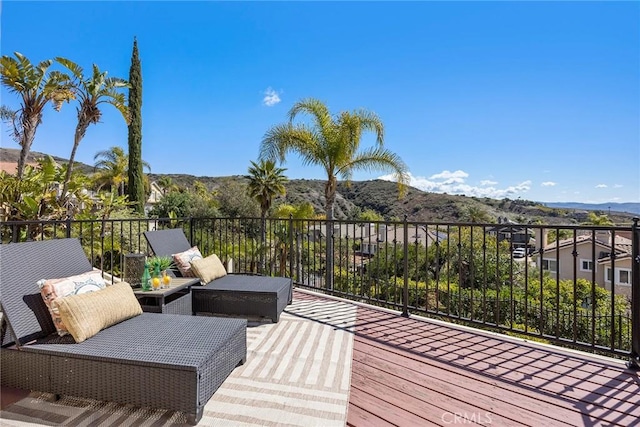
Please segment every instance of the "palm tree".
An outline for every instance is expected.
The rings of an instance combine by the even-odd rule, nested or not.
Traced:
[[[21,100],[21,105],[14,122],[19,124],[13,128],[18,130],[17,138],[21,148],[16,175],[18,179],[22,178],[27,157],[35,137],[37,128],[42,121],[43,109],[51,101],[55,110],[59,111],[63,103],[74,98],[74,93],[72,89],[70,76],[58,71],[47,72],[53,61],[47,60],[34,65],[24,56],[18,52],[14,52],[15,58],[7,56],[0,57],[0,72],[2,84],[10,91],[20,96]]]
[[[333,219],[333,209],[339,176],[348,182],[355,171],[389,170],[395,174],[401,193],[408,182],[408,169],[399,156],[384,148],[384,129],[381,121],[376,114],[365,110],[359,110],[351,112],[342,112],[334,118],[322,102],[312,98],[296,102],[289,112],[289,123],[277,125],[267,131],[263,138],[260,150],[260,159],[278,159],[283,163],[290,152],[300,155],[305,165],[321,165],[325,170],[328,178],[325,188],[325,198],[327,219]],[[365,150],[359,151],[362,134],[367,130],[376,133],[376,146]],[[313,128],[306,125],[294,125],[293,121],[299,113],[308,113],[313,120]]]
[[[304,165],[321,165],[327,174],[327,182],[325,186],[325,206],[327,218],[326,232],[327,240],[326,250],[327,262],[327,287],[332,288],[333,252],[332,231],[333,209],[339,177],[349,182],[355,171],[389,170],[395,174],[402,195],[408,180],[408,169],[399,156],[384,147],[384,125],[375,113],[364,110],[346,111],[332,117],[326,105],[317,99],[309,98],[295,103],[289,112],[289,123],[276,125],[265,133],[261,144],[260,159],[277,159],[284,163],[287,154],[296,153],[301,157]],[[359,151],[362,135],[366,130],[376,134],[376,146]],[[293,120],[301,113],[307,113],[312,119],[312,126],[302,124],[294,125]]]
[[[279,168],[275,166],[275,161],[271,160],[262,160],[258,163],[251,161],[251,165],[248,170],[249,174],[248,194],[252,197],[260,204],[261,212],[261,217],[265,218],[271,206],[273,198],[277,196],[286,194],[285,184],[288,180],[284,174],[285,168]]]
[[[276,167],[274,160],[262,160],[258,163],[251,161],[251,165],[248,170],[249,173],[248,194],[260,204],[261,214],[261,243],[263,247],[266,243],[266,216],[271,206],[273,198],[277,196],[286,194],[285,184],[287,179],[284,175],[285,168]],[[259,271],[260,274],[264,265],[264,253],[261,252]]]
[[[115,146],[107,150],[102,150],[95,154],[94,159],[95,162],[94,167],[102,169],[95,174],[95,181],[99,190],[104,186],[109,186],[112,192],[115,187],[120,195],[124,194],[124,184],[127,177],[128,157],[121,147]]]
[[[162,188],[162,192],[163,196],[167,194],[167,192],[174,190],[177,187],[173,182],[172,178],[168,176],[165,175],[160,177],[157,183]]]
[[[463,214],[463,218],[467,221],[472,223],[476,223],[489,222],[491,219],[490,215],[484,210],[478,206],[474,205],[470,205]]]
[[[294,265],[297,266],[297,277],[301,277],[301,251],[303,230],[309,227],[309,221],[315,217],[315,210],[313,206],[310,202],[306,201],[297,205],[283,204],[279,205],[275,210],[274,216],[277,218],[292,218],[292,231],[295,238],[295,260]],[[275,242],[276,256],[280,261],[280,272],[283,276],[285,269],[288,256],[287,251],[287,245],[289,233],[287,225],[282,225],[274,234],[276,238]]]
[[[128,124],[128,110],[123,93],[118,92],[118,88],[125,88],[129,86],[125,80],[113,77],[107,78],[107,72],[101,72],[94,63],[92,76],[88,77],[83,76],[83,69],[75,63],[65,58],[57,57],[56,61],[66,67],[75,78],[74,87],[79,103],[77,110],[77,123],[74,135],[74,142],[69,159],[68,167],[62,190],[61,199],[66,199],[69,182],[71,178],[76,151],[87,130],[90,125],[99,123],[102,116],[100,104],[110,104],[120,112]]]
[[[94,178],[99,189],[108,184],[112,189],[116,187],[118,195],[124,195],[126,182],[128,177],[128,156],[121,147],[115,146],[107,150],[101,151],[95,154],[94,159],[96,162],[94,167],[102,169],[96,173]],[[150,172],[150,166],[146,161],[142,163]]]

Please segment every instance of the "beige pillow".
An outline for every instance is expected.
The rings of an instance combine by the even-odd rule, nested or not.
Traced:
[[[120,322],[136,316],[142,313],[142,309],[132,290],[131,285],[126,282],[120,282],[99,291],[83,294],[69,296],[65,298],[55,300],[53,303],[56,307],[68,331],[78,344],[95,335],[101,330]]]
[[[47,279],[42,279],[37,282],[44,302],[50,313],[54,324],[59,335],[63,336],[68,334],[67,328],[60,316],[54,303],[56,300],[65,298],[74,295],[105,289],[106,283],[102,276],[102,272],[98,270],[88,272],[73,276],[63,278]]]
[[[195,259],[191,261],[191,270],[195,273],[196,277],[200,278],[203,284],[206,284],[220,277],[224,277],[227,273],[223,265],[217,255],[213,254],[205,258],[199,259]]]

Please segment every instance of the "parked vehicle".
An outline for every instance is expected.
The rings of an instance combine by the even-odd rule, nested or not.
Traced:
[[[513,257],[516,258],[522,258],[526,256],[527,255],[526,250],[527,249],[523,248],[519,247],[520,248],[515,248],[512,253]]]

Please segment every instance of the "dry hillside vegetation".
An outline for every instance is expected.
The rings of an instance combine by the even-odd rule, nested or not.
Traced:
[[[354,212],[370,209],[380,214],[387,220],[402,220],[406,214],[408,221],[443,222],[460,222],[469,220],[468,211],[473,209],[485,212],[489,223],[497,223],[499,217],[520,223],[540,222],[546,224],[563,225],[584,223],[588,216],[588,211],[581,209],[551,208],[539,203],[523,200],[481,198],[425,192],[412,187],[409,188],[405,197],[399,199],[396,183],[378,180],[352,182],[349,186],[343,182],[339,183],[334,210],[336,218],[343,219],[352,217]],[[293,179],[286,184],[287,195],[276,200],[274,204],[282,203],[297,204],[308,201],[313,205],[317,213],[324,213],[324,180]],[[246,182],[248,178],[242,175],[226,177],[198,177],[186,174],[168,174],[174,183],[183,187],[191,187],[196,180],[202,182],[209,190],[214,191],[228,179]],[[632,223],[633,214],[611,211],[610,218],[618,225],[627,225]],[[0,148],[0,162],[17,162],[19,149]],[[87,174],[93,173],[95,167],[77,162],[75,167]],[[31,151],[28,162],[33,163],[47,154]],[[149,177],[151,181],[156,181],[164,175],[151,173]],[[58,163],[65,163],[68,159],[52,156]],[[600,215],[609,213],[605,211],[595,211]]]

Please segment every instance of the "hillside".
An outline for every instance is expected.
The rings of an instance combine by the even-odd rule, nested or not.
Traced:
[[[540,203],[522,200],[480,198],[425,192],[410,186],[405,197],[399,199],[396,183],[380,180],[352,182],[348,187],[344,182],[339,183],[334,210],[336,218],[347,218],[350,211],[357,207],[362,210],[371,209],[383,215],[385,219],[397,218],[402,219],[406,213],[409,221],[439,221],[448,222],[465,221],[469,208],[474,207],[486,213],[491,222],[497,222],[499,217],[505,218],[520,223],[539,221],[546,224],[562,225],[583,223],[587,219],[588,210],[580,209],[552,208]],[[294,204],[309,201],[318,213],[324,212],[324,180],[293,179],[286,184],[287,194],[273,203],[283,202]],[[217,177],[197,177],[181,174],[169,174],[175,184],[182,186],[191,186],[196,179],[213,191],[229,178],[246,181],[247,176]],[[611,211],[610,218],[617,224],[630,224],[634,215],[629,213]],[[149,174],[150,179],[157,180],[163,175]],[[599,214],[609,213],[600,210]]]
[[[339,183],[334,210],[336,218],[348,218],[350,213],[357,209],[363,210],[371,209],[382,215],[386,219],[402,219],[406,215],[409,221],[437,221],[448,222],[465,221],[470,207],[485,213],[490,222],[498,222],[498,217],[507,218],[518,223],[537,222],[561,225],[582,223],[587,219],[589,205],[575,204],[565,207],[556,207],[546,204],[522,200],[480,198],[425,192],[410,186],[405,197],[398,198],[397,185],[391,182],[379,180],[353,182],[348,186],[344,183]],[[287,194],[274,203],[285,202],[291,204],[298,204],[306,201],[310,202],[318,213],[324,213],[324,180],[293,179],[286,184]],[[246,181],[248,177],[240,175],[224,177],[198,177],[186,174],[167,174],[178,186],[191,187],[196,179],[201,182],[212,192],[229,179]],[[616,224],[631,224],[634,214],[615,210],[628,207],[612,203],[595,206],[593,210],[601,214],[608,214]],[[0,148],[0,162],[5,163],[17,163],[19,153],[17,149]],[[78,163],[77,168],[88,174],[94,172],[93,166]],[[30,163],[46,155],[38,152],[32,152],[29,158]],[[149,174],[150,181],[157,181],[164,175],[160,174]],[[67,159],[52,156],[58,163],[66,163]]]
[[[617,202],[609,203],[591,204],[570,202],[550,202],[544,204],[547,206],[557,208],[579,209],[596,210],[607,212],[611,211],[618,212],[625,212],[640,215],[640,203],[615,203]]]
[[[6,148],[0,148],[0,162],[3,164],[17,164],[20,153],[20,149]],[[27,158],[27,164],[35,164],[41,159],[49,154],[33,151],[31,151]],[[94,167],[80,162],[74,162],[74,168],[81,171],[86,174],[94,173],[95,169]],[[68,163],[68,159],[55,156],[51,156],[55,162],[61,164]]]
[[[449,222],[466,221],[468,217],[467,213],[471,207],[486,213],[490,222],[497,222],[499,217],[505,218],[520,223],[539,221],[548,224],[576,224],[584,222],[589,214],[587,210],[577,209],[551,208],[539,203],[522,200],[479,198],[427,192],[411,187],[403,198],[398,198],[397,183],[380,180],[352,182],[348,187],[344,182],[338,185],[337,207],[335,213],[337,217],[345,217],[353,204],[363,210],[371,209],[383,215],[386,219],[407,217],[411,221],[445,221]],[[287,202],[294,203],[305,200],[311,201],[319,212],[323,212],[324,195],[324,181],[292,180],[287,186]],[[634,215],[625,213],[611,211],[610,217],[616,224],[630,224]]]

